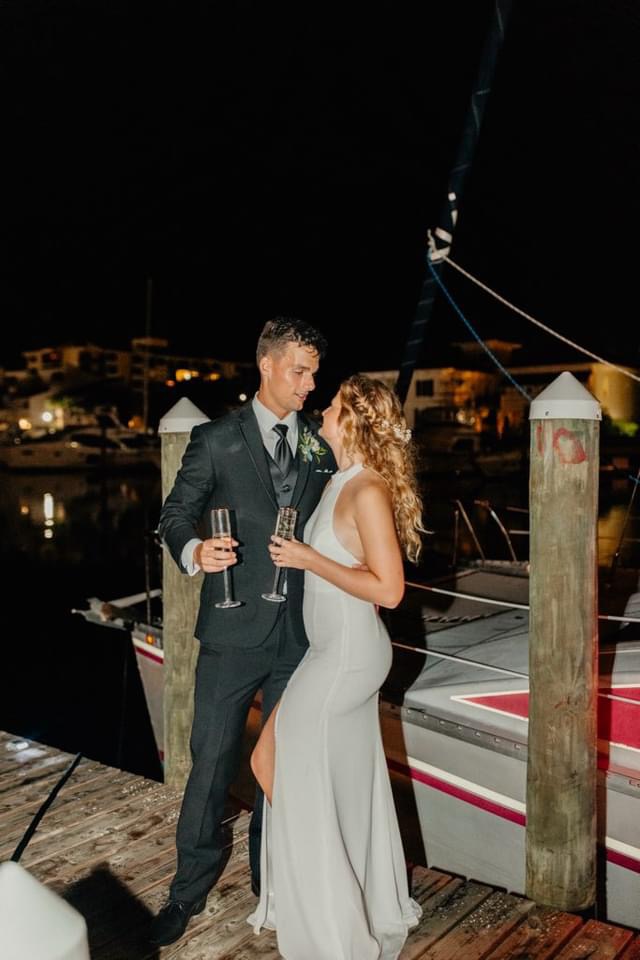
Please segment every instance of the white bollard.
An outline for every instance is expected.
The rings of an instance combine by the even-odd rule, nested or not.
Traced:
[[[25,869],[12,860],[0,864],[0,957],[4,960],[90,960],[86,923],[83,916],[56,894],[38,881]]]

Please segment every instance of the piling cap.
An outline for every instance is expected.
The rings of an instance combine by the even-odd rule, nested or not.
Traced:
[[[531,402],[529,420],[546,420],[571,419],[600,421],[602,417],[600,403],[570,372],[564,371]]]
[[[0,864],[0,956],[5,960],[24,960],[28,958],[40,960],[90,960],[86,922],[79,912],[34,877],[18,863],[8,861]]]
[[[183,397],[160,419],[158,430],[158,434],[175,433],[190,433],[193,427],[200,424],[208,422],[209,418],[196,406],[188,399]]]

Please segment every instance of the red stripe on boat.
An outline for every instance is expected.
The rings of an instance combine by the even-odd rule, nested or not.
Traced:
[[[640,687],[622,687],[608,689],[599,693],[598,724],[598,735],[600,739],[635,749],[640,749],[640,717],[635,703],[624,703],[610,698],[617,696],[640,702]],[[505,691],[482,695],[466,696],[462,698],[465,702],[490,709],[498,710],[523,719],[528,718],[528,692],[512,692]]]
[[[151,660],[156,663],[163,664],[164,662],[163,658],[159,656],[154,651],[152,646],[148,648],[135,645],[134,646],[136,654],[139,654]]]

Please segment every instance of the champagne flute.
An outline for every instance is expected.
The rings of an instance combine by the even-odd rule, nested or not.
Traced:
[[[212,536],[218,538],[229,539],[229,545],[228,549],[230,552],[231,528],[229,509],[225,508],[215,508],[211,510],[211,518]],[[241,601],[234,600],[231,585],[230,572],[228,568],[223,568],[224,590],[224,600],[215,603],[215,608],[233,608],[242,605]]]
[[[281,507],[278,512],[274,534],[284,540],[293,540],[295,529],[298,514],[298,510],[292,507]],[[263,599],[273,602],[285,602],[286,596],[278,591],[280,575],[282,568],[276,567],[273,587],[271,593],[264,593],[261,595]]]

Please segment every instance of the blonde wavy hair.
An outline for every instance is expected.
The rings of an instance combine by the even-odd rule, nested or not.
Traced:
[[[342,442],[346,454],[360,453],[365,464],[379,474],[390,489],[396,528],[401,545],[408,559],[415,563],[419,557],[422,545],[420,534],[424,529],[422,522],[422,502],[417,490],[414,446],[397,395],[380,380],[356,374],[343,381],[338,392],[341,408],[338,420],[342,433]]]

